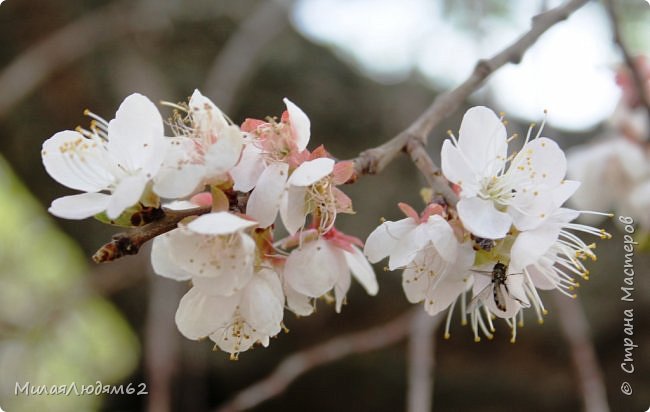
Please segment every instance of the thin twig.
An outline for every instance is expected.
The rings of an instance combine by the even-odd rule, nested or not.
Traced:
[[[217,412],[231,412],[249,409],[280,394],[295,380],[304,373],[321,365],[336,361],[353,354],[359,354],[386,347],[398,342],[406,337],[410,329],[411,321],[416,313],[423,310],[419,307],[411,309],[394,319],[382,325],[358,332],[343,335],[305,350],[293,354],[284,359],[269,376],[237,393],[235,397],[218,408]]]
[[[114,235],[111,241],[103,246],[93,255],[92,259],[97,263],[102,263],[111,261],[127,255],[137,254],[140,248],[143,244],[157,236],[167,232],[173,230],[182,219],[192,216],[197,216],[211,212],[211,206],[204,206],[191,209],[177,211],[169,209],[164,209],[164,216],[160,219],[140,227],[135,228],[128,232],[124,232]]]
[[[434,355],[435,347],[435,331],[440,324],[442,319],[440,315],[433,317],[428,314],[423,310],[419,310],[412,319],[409,337],[408,356],[408,379],[407,412],[428,412],[432,411],[433,401],[433,369],[435,361]]]
[[[433,161],[427,152],[423,140],[413,137],[406,142],[405,150],[409,155],[412,161],[421,172],[429,186],[437,191],[444,199],[447,204],[454,207],[459,200],[457,195],[451,188],[448,181],[442,174],[441,170]]]
[[[646,112],[649,122],[650,120],[650,98],[646,90],[644,78],[640,72],[638,67],[622,36],[621,27],[620,29],[618,14],[613,0],[606,0],[605,3],[612,29],[614,41],[622,53],[625,63],[629,70],[636,89],[640,103]]]
[[[609,410],[605,385],[602,371],[599,365],[593,344],[590,335],[588,321],[578,301],[570,300],[559,294],[554,294],[553,297],[555,305],[559,312],[558,318],[563,332],[570,347],[573,364],[584,405],[584,410],[591,412],[608,412]]]
[[[544,32],[557,23],[566,19],[572,13],[588,2],[588,0],[570,0],[563,5],[536,16],[532,20],[532,28],[509,46],[488,60],[480,60],[476,65],[470,77],[456,88],[437,97],[427,110],[420,115],[410,126],[388,141],[377,147],[363,151],[354,161],[356,175],[354,179],[365,174],[375,174],[381,172],[400,152],[404,151],[409,141],[413,138],[419,139],[426,144],[429,133],[444,119],[456,111],[465,99],[478,89],[493,72],[507,63],[519,63],[524,54]],[[448,191],[447,184],[437,180],[434,189],[441,193]]]
[[[205,94],[214,97],[219,103],[220,108],[226,113],[230,111],[240,88],[251,75],[256,68],[255,61],[268,44],[272,42],[288,25],[288,9],[291,2],[282,0],[265,1],[244,20],[230,37],[225,45],[219,52],[207,74],[205,84]]]

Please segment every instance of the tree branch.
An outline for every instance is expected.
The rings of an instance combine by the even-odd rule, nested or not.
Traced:
[[[421,309],[412,318],[409,337],[408,356],[408,379],[407,412],[427,412],[432,411],[433,399],[433,374],[435,343],[435,332],[442,320],[442,316],[438,315],[433,317]]]
[[[406,337],[410,329],[411,322],[415,314],[422,311],[422,307],[418,305],[418,307],[411,309],[385,324],[362,331],[340,336],[318,345],[291,355],[284,359],[270,375],[236,394],[232,399],[218,408],[216,412],[231,412],[245,410],[253,407],[284,392],[289,385],[300,376],[310,370],[324,364],[339,360],[349,355],[365,353],[392,345]]]
[[[588,321],[578,301],[570,300],[559,294],[554,294],[553,297],[555,305],[560,313],[558,318],[562,330],[570,347],[573,364],[584,405],[584,410],[591,412],[608,412],[609,410],[603,374],[598,362],[594,347],[590,337]]]
[[[618,15],[613,0],[606,0],[605,3],[609,18],[611,23],[614,41],[622,53],[625,63],[629,70],[638,94],[640,103],[646,112],[649,122],[650,120],[650,99],[646,90],[645,81],[636,64],[632,55],[623,39],[619,23]]]
[[[509,46],[488,60],[480,60],[476,65],[471,76],[456,88],[437,97],[427,110],[420,115],[410,126],[388,141],[379,146],[363,151],[357,158],[352,159],[355,165],[355,179],[362,175],[379,173],[396,157],[399,152],[407,150],[407,146],[412,139],[419,139],[425,146],[429,134],[441,121],[456,111],[465,99],[478,89],[492,73],[507,63],[519,63],[527,49],[532,46],[539,37],[551,27],[557,23],[564,20],[575,11],[588,2],[588,0],[570,0],[564,4],[534,17],[531,29]],[[448,184],[443,178],[432,181],[434,190],[442,194],[449,192]],[[446,200],[452,202],[453,197]]]
[[[97,263],[108,262],[127,255],[137,254],[140,248],[143,244],[157,236],[167,232],[173,230],[182,219],[192,216],[197,216],[211,212],[211,206],[204,206],[191,209],[177,211],[169,209],[163,209],[164,215],[160,219],[140,227],[135,228],[127,232],[119,233],[113,236],[111,241],[103,246],[93,255],[92,259]]]

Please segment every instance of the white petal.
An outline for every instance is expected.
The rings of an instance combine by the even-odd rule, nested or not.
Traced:
[[[106,151],[103,142],[87,139],[77,132],[73,131],[62,131],[54,135],[43,143],[42,152],[42,159],[46,170],[51,177],[61,184],[73,189],[89,192],[94,192],[106,189],[114,180],[111,170],[110,157]]]
[[[159,275],[165,277],[179,281],[189,280],[191,278],[191,274],[183,269],[174,262],[171,256],[175,251],[169,247],[168,239],[170,234],[165,234],[154,238],[151,253],[151,261],[154,272]]]
[[[239,302],[240,296],[236,295],[229,297],[212,297],[204,294],[196,288],[193,288],[184,295],[179,304],[175,317],[176,324],[180,332],[187,338],[196,340],[211,334],[226,326],[236,307]]]
[[[363,286],[367,293],[373,296],[378,293],[378,285],[374,271],[372,267],[360,249],[353,245],[353,252],[351,253],[344,250],[344,256],[349,267],[357,281]]]
[[[243,139],[240,131],[238,127],[233,125],[227,127],[222,130],[215,144],[210,146],[206,155],[205,160],[206,167],[213,177],[227,172],[236,165],[239,160],[243,146]]]
[[[123,178],[112,193],[106,210],[107,216],[111,219],[115,219],[127,208],[136,204],[139,200],[145,188],[147,182],[143,175],[136,175]]]
[[[528,191],[551,189],[555,188],[565,177],[567,164],[565,155],[561,148],[554,141],[544,137],[542,137],[529,142],[524,146],[513,160],[507,173],[513,179],[531,182]]]
[[[390,255],[394,250],[405,235],[416,227],[416,223],[411,218],[406,218],[395,222],[386,221],[376,228],[368,237],[365,243],[364,252],[371,263],[375,263]]]
[[[263,159],[261,155],[261,150],[250,140],[244,147],[239,162],[229,172],[234,181],[234,189],[243,192],[247,192],[254,188],[260,176],[266,167]]]
[[[317,182],[321,179],[329,175],[333,170],[335,162],[333,159],[325,158],[318,158],[313,160],[302,163],[289,177],[288,184],[294,186],[308,186]]]
[[[283,223],[289,234],[292,235],[296,233],[304,225],[306,214],[306,205],[305,200],[307,189],[304,187],[293,186],[288,188],[283,196],[280,208],[280,215]]]
[[[581,184],[579,181],[567,180],[563,180],[552,192],[553,201],[556,207],[561,207],[579,188]]]
[[[284,309],[284,299],[279,299],[274,290],[277,287],[281,288],[279,279],[275,273],[271,271],[266,271],[262,274],[257,274],[251,281],[242,294],[242,299],[240,305],[240,310],[242,315],[246,320],[250,326],[260,333],[266,335],[274,335],[280,332]]]
[[[289,164],[278,162],[271,164],[265,169],[250,196],[247,205],[246,214],[252,217],[258,221],[261,229],[269,226],[274,223],[280,206],[286,183]]]
[[[465,114],[462,120],[459,132],[458,143],[458,147],[465,156],[471,168],[476,172],[482,176],[494,176],[504,165],[507,155],[507,136],[505,127],[501,121],[492,110],[482,106],[477,106],[469,109]]]
[[[439,215],[431,215],[426,224],[421,224],[425,232],[426,239],[432,243],[442,258],[448,262],[452,262],[456,260],[458,244],[453,230],[447,221]]]
[[[295,142],[299,151],[303,151],[307,146],[310,139],[310,121],[307,115],[296,105],[287,98],[283,99],[289,114],[289,119],[294,136],[296,140]]]
[[[190,99],[189,104],[191,116],[194,124],[200,134],[209,134],[216,135],[219,131],[228,126],[228,124],[223,115],[223,114],[211,100],[200,93],[196,88]]]
[[[461,195],[465,197],[471,197],[475,195],[479,188],[478,177],[462,155],[459,149],[454,146],[450,140],[445,140],[442,147],[441,156],[441,166],[444,176],[451,182],[456,184],[462,188]]]
[[[84,194],[73,195],[55,199],[48,210],[53,215],[61,218],[70,219],[84,219],[95,215],[105,210],[110,200],[110,196],[102,193],[82,193]]]
[[[514,242],[511,251],[511,259],[510,266],[516,271],[520,271],[527,266],[537,262],[549,249],[557,240],[561,229],[559,225],[550,224],[545,224],[533,230],[527,231],[519,233]]]
[[[474,198],[467,198],[461,199],[457,205],[458,214],[465,228],[476,236],[489,239],[499,239],[504,237],[510,228],[513,219],[506,213],[501,212],[495,209],[494,205],[491,201],[478,198]]]
[[[225,235],[234,233],[256,225],[256,222],[241,218],[229,212],[216,212],[203,215],[198,217],[187,225],[188,229],[196,233],[207,235]]]
[[[303,244],[301,248],[292,251],[286,261],[285,268],[285,279],[296,291],[310,297],[320,297],[332,288],[341,275],[346,272],[348,268],[344,258],[337,248],[331,247],[325,239],[320,239]]]
[[[155,193],[164,198],[176,198],[185,197],[191,194],[198,189],[206,173],[205,164],[199,163],[191,162],[191,158],[196,147],[190,138],[167,138],[165,143],[169,146],[165,156],[163,164],[160,170],[154,177],[154,185],[153,189]]]
[[[298,316],[308,316],[314,312],[314,307],[311,301],[310,297],[295,291],[288,282],[285,282],[284,287],[284,292],[286,296],[286,301],[288,308]]]
[[[134,93],[126,98],[120,106],[114,119],[109,122],[108,131],[108,150],[118,161],[121,166],[132,172],[147,167],[145,173],[150,173],[152,178],[157,171],[156,162],[159,167],[163,159],[159,148],[164,145],[164,134],[162,118],[155,105],[147,98],[140,94]]]
[[[351,279],[350,272],[351,271],[347,270],[341,273],[339,278],[334,285],[335,307],[335,312],[340,313],[343,304],[345,300],[346,296],[351,284]]]

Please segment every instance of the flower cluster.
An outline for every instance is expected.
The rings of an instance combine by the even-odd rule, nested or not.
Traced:
[[[336,312],[340,311],[353,276],[372,296],[378,292],[374,271],[361,251],[363,244],[359,239],[346,235],[335,228],[336,214],[353,212],[351,200],[337,187],[350,179],[354,170],[350,162],[336,162],[322,146],[309,152],[310,122],[304,111],[286,98],[286,109],[280,119],[247,119],[240,127],[234,124],[206,97],[196,90],[187,103],[169,104],[174,110],[168,124],[173,136],[166,136],[162,118],[154,104],[142,95],[134,94],[124,99],[113,120],[108,121],[90,112],[85,112],[93,119],[89,128],[57,133],[43,144],[42,158],[47,171],[57,182],[83,193],[56,199],[48,210],[61,218],[80,219],[94,216],[107,223],[129,226],[136,225],[144,210],[201,209],[207,213],[185,219],[175,229],[155,238],[152,251],[152,265],[158,275],[181,281],[191,281],[192,287],[182,299],[176,314],[176,323],[181,333],[191,339],[209,338],[234,357],[258,343],[267,346],[270,338],[281,331],[285,307],[300,316],[310,315],[314,310],[316,300],[322,297],[335,303]],[[289,236],[275,240],[275,222],[278,214]]]
[[[479,340],[479,331],[491,339],[494,331],[492,321],[494,317],[504,318],[512,329],[512,341],[516,336],[516,327],[523,319],[523,309],[533,307],[540,322],[546,311],[537,291],[555,289],[571,297],[577,285],[576,276],[587,279],[589,273],[582,262],[588,258],[596,259],[594,244],[587,244],[574,234],[580,232],[604,238],[611,237],[606,231],[571,222],[583,213],[562,207],[565,202],[579,187],[580,182],[565,180],[567,164],[564,153],[554,141],[540,136],[541,130],[532,138],[532,125],[520,150],[509,154],[508,145],[517,135],[508,137],[503,120],[487,107],[475,107],[468,110],[462,121],[458,138],[449,132],[450,138],[444,142],[441,155],[442,171],[460,197],[455,210],[431,203],[420,215],[408,205],[399,204],[407,218],[395,222],[386,221],[373,231],[366,241],[365,252],[372,263],[389,256],[388,270],[402,268],[403,287],[408,300],[414,303],[423,302],[425,310],[432,316],[450,307],[445,331],[448,338],[450,321],[456,302],[460,300],[463,323],[469,313],[475,339]],[[473,296],[468,304],[466,296],[469,292]]]

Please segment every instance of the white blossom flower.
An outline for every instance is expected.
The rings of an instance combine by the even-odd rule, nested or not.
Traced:
[[[127,208],[137,203],[143,194],[148,183],[159,171],[165,152],[164,132],[162,119],[154,104],[147,98],[139,94],[132,94],[123,101],[118,110],[114,119],[109,122],[87,111],[94,120],[89,131],[80,128],[76,131],[65,131],[57,133],[43,144],[42,159],[47,172],[58,182],[70,188],[86,192],[81,194],[67,196],[54,200],[49,210],[55,216],[71,219],[83,219],[105,211],[109,219],[115,219]]]
[[[308,193],[318,193],[325,192],[322,197],[329,195],[328,199],[334,199],[329,186],[329,181],[324,181],[334,170],[335,164],[334,160],[327,158],[319,158],[312,160],[306,161],[299,166],[288,177],[289,165],[283,162],[276,162],[268,166],[262,174],[248,201],[246,213],[258,221],[261,227],[266,227],[273,224],[279,211],[282,220],[289,233],[294,235],[304,224],[306,215],[310,212]]]
[[[274,271],[268,268],[260,268],[253,276],[243,289],[230,296],[211,294],[208,289],[195,285],[181,300],[176,315],[176,323],[180,332],[188,338],[196,340],[209,336],[221,350],[231,353],[231,358],[236,359],[239,353],[249,350],[256,342],[268,347],[270,337],[277,335],[281,330],[284,308],[284,297],[279,277]]]
[[[289,158],[294,157],[305,150],[310,139],[310,121],[306,114],[296,105],[288,99],[283,99],[287,109],[284,113],[280,122],[266,122],[249,118],[242,126],[242,130],[247,133],[245,144],[240,161],[230,172],[234,182],[234,189],[243,192],[248,192],[256,186],[267,166],[277,165],[278,161],[286,163]]]
[[[203,95],[196,89],[190,99],[187,117],[179,119],[177,124],[173,124],[177,137],[168,138],[169,148],[160,172],[155,179],[154,191],[162,197],[171,198],[186,197],[206,184],[224,179],[224,175],[236,165],[240,158],[243,145],[243,138],[238,126],[230,124],[224,115],[211,100]]]
[[[563,152],[556,143],[549,139],[537,136],[530,141],[531,129],[521,150],[512,159],[507,156],[508,140],[503,122],[487,107],[475,107],[468,110],[462,121],[458,139],[450,133],[452,139],[444,142],[441,155],[441,166],[445,177],[460,188],[460,200],[457,206],[458,213],[463,224],[470,232],[479,237],[491,239],[503,238],[513,223],[518,230],[525,230],[536,227],[567,199],[577,187],[573,182],[565,182],[566,160]]]
[[[409,217],[395,222],[391,221],[384,222],[371,233],[366,241],[364,251],[370,262],[375,263],[388,256],[389,260],[388,268],[392,270],[409,265],[420,251],[427,247],[432,246],[441,258],[450,263],[456,260],[458,252],[458,242],[450,225],[442,216],[433,213],[441,206],[433,205],[427,208],[420,217],[408,204],[400,203],[400,208]]]
[[[297,306],[300,312],[304,312],[304,299],[294,295],[297,293],[310,298],[319,298],[333,289],[336,303],[336,311],[339,312],[351,283],[351,274],[359,282],[370,295],[375,295],[378,291],[378,286],[373,269],[359,248],[361,241],[355,238],[343,234],[333,228],[322,236],[312,239],[316,235],[314,230],[303,233],[303,243],[291,252],[285,263],[284,272],[284,278],[289,287],[289,291],[293,294],[292,301],[297,303],[289,306]]]
[[[403,272],[402,279],[402,285],[407,298],[412,303],[418,303],[424,301],[424,308],[429,315],[433,316],[449,307],[473,282],[473,277],[470,269],[474,262],[475,253],[470,243],[466,242],[457,246],[458,252],[455,260],[448,260],[434,247],[424,248],[417,253],[414,259]],[[451,239],[456,242],[455,238]]]
[[[159,275],[177,280],[192,280],[193,284],[210,295],[230,296],[243,289],[248,283],[254,272],[256,253],[255,241],[244,230],[257,224],[255,222],[243,219],[227,212],[217,212],[201,216],[187,224],[179,224],[179,228],[157,237],[154,239],[151,258],[154,271]]]

